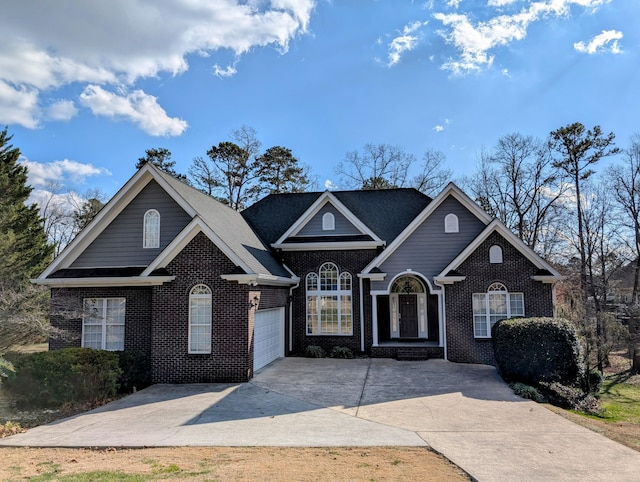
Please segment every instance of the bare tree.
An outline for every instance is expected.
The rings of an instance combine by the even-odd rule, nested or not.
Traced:
[[[198,156],[199,157],[194,157],[191,165],[188,170],[188,173],[196,187],[207,194],[213,196],[216,189],[222,187],[222,182],[219,171],[213,163],[208,159]]]
[[[336,173],[343,176],[343,183],[349,188],[369,190],[404,187],[408,184],[408,170],[415,161],[415,157],[411,154],[406,153],[402,147],[385,144],[366,144],[361,152],[355,151],[347,152],[345,159],[336,166]]]
[[[629,240],[628,247],[631,251],[633,260],[635,264],[634,271],[632,298],[634,304],[638,297],[640,278],[640,134],[635,134],[630,141],[630,146],[624,151],[622,164],[610,167],[607,174],[617,206],[621,213],[621,224],[630,236],[624,238]]]
[[[491,151],[484,150],[479,154],[480,162],[475,174],[465,182],[472,194],[485,210],[499,219],[534,250],[545,251],[545,243],[554,242],[549,237],[553,232],[552,221],[557,220],[558,201],[563,195],[565,190],[558,169],[553,167],[549,151],[542,141],[516,133],[503,136]]]
[[[447,158],[443,152],[429,148],[424,154],[419,174],[413,178],[411,185],[421,192],[430,196],[437,195],[444,187],[448,183],[452,176],[452,171],[444,166]]]

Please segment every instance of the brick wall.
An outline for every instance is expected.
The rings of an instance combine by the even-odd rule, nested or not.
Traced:
[[[249,341],[248,322],[248,286],[222,280],[219,275],[231,272],[235,266],[204,234],[199,233],[167,267],[168,271],[177,278],[173,282],[154,287],[153,294],[152,365],[152,382],[157,383],[189,383],[223,381],[244,381],[249,378],[251,370],[248,346]],[[192,287],[201,283],[206,285],[212,290],[212,354],[188,354],[189,296]]]
[[[359,280],[357,274],[361,272],[376,255],[375,250],[348,250],[346,251],[319,251],[287,252],[283,253],[284,262],[295,274],[301,278],[300,287],[294,290],[292,303],[293,311],[293,348],[292,353],[296,355],[304,355],[307,346],[314,345],[320,346],[329,353],[333,347],[338,346],[347,347],[355,353],[361,353],[360,307]],[[316,335],[310,336],[306,334],[306,292],[305,283],[307,274],[318,271],[321,265],[326,262],[332,262],[336,264],[341,272],[349,272],[352,277],[352,301],[353,323],[353,335],[347,336]],[[365,319],[365,340],[371,339],[370,329],[371,317]],[[365,343],[366,348],[371,344]],[[365,301],[369,300],[370,305],[370,296]]]
[[[120,288],[53,288],[51,292],[51,324],[54,328],[62,330],[63,337],[51,337],[49,343],[49,349],[53,350],[70,347],[81,347],[83,298],[101,298],[122,297],[126,298],[125,327],[125,350],[139,351],[149,356],[151,348],[150,338],[151,330],[151,287],[124,287]]]
[[[479,363],[495,365],[492,343],[491,339],[475,339],[473,332],[473,320],[472,297],[473,293],[485,293],[492,282],[502,282],[510,292],[524,292],[525,313],[527,317],[553,315],[552,285],[532,280],[531,276],[536,274],[537,268],[498,233],[493,232],[489,237],[457,270],[466,277],[465,281],[446,286],[447,349],[448,359],[455,362]],[[500,245],[503,251],[503,264],[489,264],[489,248],[493,245]]]

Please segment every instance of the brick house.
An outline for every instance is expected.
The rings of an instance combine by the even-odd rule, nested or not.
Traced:
[[[51,287],[51,324],[70,335],[50,342],[50,350],[73,346],[141,352],[151,358],[152,382],[175,383],[249,380],[255,371],[282,356],[303,355],[308,346],[343,347],[374,357],[421,358],[437,357],[456,362],[494,364],[490,327],[499,319],[516,316],[554,316],[555,283],[562,277],[499,222],[488,215],[452,183],[433,199],[413,189],[322,192],[269,195],[240,214],[147,163],[139,170],[35,282]]]

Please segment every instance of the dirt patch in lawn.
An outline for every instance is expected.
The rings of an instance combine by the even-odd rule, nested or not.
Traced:
[[[75,474],[89,474],[85,480],[97,480],[101,472],[107,471],[112,478],[102,476],[102,480],[129,480],[122,478],[117,478],[118,474],[138,475],[135,480],[214,480],[237,481],[243,480],[298,481],[333,481],[337,480],[366,481],[418,480],[427,481],[469,481],[470,477],[446,459],[426,448],[369,447],[365,448],[270,448],[182,447],[178,448],[118,449],[97,450],[50,448],[0,448],[0,480],[27,480],[32,477],[39,477],[43,480],[65,480],[65,476]]]

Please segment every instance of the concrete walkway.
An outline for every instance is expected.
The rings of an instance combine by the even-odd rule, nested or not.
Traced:
[[[515,480],[569,480],[640,481],[640,453],[634,451],[570,422],[539,405],[516,397],[492,367],[449,363],[439,360],[403,362],[387,359],[365,359],[349,360],[286,358],[264,368],[249,384],[156,385],[96,410],[0,440],[0,446],[135,447],[194,445],[221,446],[431,446],[480,481]]]

